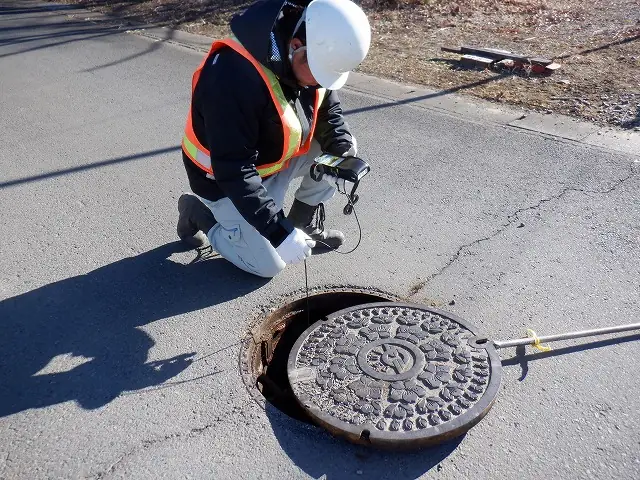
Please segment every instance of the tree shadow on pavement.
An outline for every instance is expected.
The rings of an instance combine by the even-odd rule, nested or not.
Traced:
[[[52,39],[59,38],[63,40],[49,43],[39,44],[32,47],[0,54],[0,58],[8,57],[60,46],[66,45],[77,42],[97,39],[121,33],[123,31],[116,27],[111,27],[99,28],[95,28],[61,33],[59,34],[43,35],[39,38],[32,38],[24,41],[35,42]],[[1,45],[5,47],[11,45],[12,41],[10,38]],[[20,39],[12,43],[23,43]]]
[[[439,91],[411,98],[399,100],[395,100],[383,103],[347,110],[343,111],[345,115],[351,115],[391,107],[395,107],[415,103],[421,101],[453,94],[463,90],[469,89],[487,84],[503,78],[507,75],[497,73],[493,76],[476,81]]]
[[[179,25],[197,21],[216,22],[222,22],[228,17],[245,9],[254,0],[123,0],[75,0],[74,6],[87,9],[97,9],[104,10],[106,6],[109,14],[119,18],[129,20],[136,23],[146,23],[150,22],[174,27]]]
[[[49,23],[36,22],[25,24],[8,26],[0,25],[0,33],[7,37],[7,40],[2,40],[2,44],[27,43],[31,37],[35,39],[42,38],[52,38],[67,35],[69,31],[75,32],[75,29],[83,31],[95,30],[96,27],[86,21],[80,21],[66,20],[63,22]],[[41,29],[50,31],[46,33],[37,33]],[[1,18],[2,14],[0,10],[0,20],[5,20]],[[34,18],[38,19],[38,17],[29,17],[30,19]],[[24,19],[21,16],[20,20]]]
[[[619,40],[613,41],[594,48],[585,49],[571,53],[568,53],[555,58],[559,60],[567,59],[574,56],[585,55],[595,52],[611,48],[612,47],[622,45],[636,41],[640,39],[640,34],[636,35]]]
[[[386,479],[400,480],[417,478],[434,468],[456,449],[464,437],[459,437],[437,446],[409,452],[383,451],[349,443],[344,440],[333,437],[323,429],[294,420],[267,403],[266,412],[278,441],[283,450],[296,465],[313,478],[339,479],[350,478],[365,478],[369,480]]]
[[[91,73],[103,69],[118,65],[152,53],[162,47],[167,42],[171,42],[175,35],[175,29],[170,28],[167,37],[156,41],[150,44],[146,49],[122,58],[83,70],[86,73]]]
[[[7,47],[8,51],[1,54],[0,58],[8,57],[56,47],[62,47],[70,44],[84,41],[95,40],[110,36],[124,33],[127,29],[128,22],[115,17],[96,18],[89,22],[85,20],[72,20],[69,16],[51,15],[52,11],[58,10],[55,4],[50,4],[50,7],[39,7],[21,9],[8,7],[0,9],[0,19],[2,23],[0,27],[0,46]],[[23,45],[27,48],[20,49],[12,48]],[[2,18],[6,15],[10,18]]]
[[[74,8],[72,5],[61,5],[57,4],[37,5],[28,5],[18,4],[18,6],[10,5],[0,5],[0,16],[5,15],[25,14],[34,13],[40,13],[45,12],[66,10],[70,10]]]
[[[187,251],[179,242],[174,242],[132,257],[123,259],[85,274],[58,281],[0,302],[0,324],[2,331],[0,338],[0,417],[33,408],[39,408],[73,400],[85,409],[94,409],[105,405],[124,392],[159,385],[188,367],[195,352],[188,352],[158,361],[147,362],[148,354],[156,342],[139,327],[159,320],[213,306],[239,297],[264,285],[267,280],[244,273],[222,258],[208,260],[185,265],[169,260],[172,254]],[[64,355],[78,366],[64,371],[51,360]]]
[[[2,189],[19,185],[45,180],[75,173],[104,167],[118,164],[147,158],[172,152],[181,150],[181,145],[166,147],[139,153],[132,154],[113,158],[106,160],[63,169],[50,171],[48,172],[21,178],[7,180],[0,183],[0,189]]]

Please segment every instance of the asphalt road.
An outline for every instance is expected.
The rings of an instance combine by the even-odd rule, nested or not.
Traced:
[[[88,22],[64,10],[50,11],[36,3],[1,1],[0,6],[0,330],[0,478],[364,478],[525,479],[640,478],[640,336],[625,336],[625,342],[567,342],[548,354],[503,352],[504,380],[496,403],[486,418],[460,440],[433,449],[407,454],[377,452],[354,447],[251,400],[238,371],[239,342],[262,307],[303,286],[303,266],[292,267],[268,283],[241,273],[221,258],[190,264],[196,255],[175,243],[176,199],[187,187],[178,147],[189,100],[190,75],[202,56],[199,52],[129,34],[110,24]],[[376,287],[419,302],[441,305],[497,339],[521,336],[526,327],[545,334],[640,320],[640,171],[639,157],[494,123],[415,106],[411,102],[391,103],[366,93],[346,89],[342,95],[349,121],[373,170],[362,186],[358,211],[365,232],[362,246],[350,256],[327,254],[309,261],[310,285],[344,284]],[[355,242],[354,218],[341,216],[342,201],[328,207],[330,224],[344,229]]]

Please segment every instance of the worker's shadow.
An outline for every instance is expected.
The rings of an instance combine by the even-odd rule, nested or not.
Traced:
[[[440,469],[439,464],[458,447],[463,438],[462,436],[435,446],[411,451],[385,451],[349,443],[344,440],[333,437],[321,428],[292,419],[267,402],[266,412],[278,442],[285,452],[296,465],[313,478],[339,479],[364,478],[371,480],[401,480],[418,478],[433,468]]]
[[[124,259],[81,275],[56,282],[0,302],[0,417],[32,408],[44,407],[71,400],[88,409],[101,407],[128,390],[134,390],[159,384],[176,375],[189,366],[194,351],[153,362],[147,362],[147,356],[154,343],[153,339],[139,327],[158,320],[212,306],[243,295],[265,284],[266,280],[246,274],[220,258],[185,265],[169,260],[170,255],[186,250],[177,242],[162,246],[134,257]],[[72,365],[65,370],[51,360],[57,357]]]

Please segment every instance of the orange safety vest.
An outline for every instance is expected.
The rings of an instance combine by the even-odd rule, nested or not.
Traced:
[[[283,129],[283,145],[281,158],[273,163],[260,165],[256,165],[259,175],[264,178],[279,172],[289,167],[291,158],[305,154],[309,150],[314,132],[319,108],[323,100],[325,93],[325,89],[317,89],[315,103],[310,132],[306,142],[301,145],[302,135],[302,127],[296,113],[287,100],[276,75],[257,61],[235,38],[213,42],[209,52],[195,71],[192,78],[192,95],[195,90],[202,69],[210,57],[218,50],[227,46],[239,53],[253,64],[267,86],[274,104],[279,114]],[[193,129],[192,120],[192,109],[188,114],[182,144],[183,150],[192,161],[212,178],[214,174],[211,163],[210,150],[206,149],[198,140]]]

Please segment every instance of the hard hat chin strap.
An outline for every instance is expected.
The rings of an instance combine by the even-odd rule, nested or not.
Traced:
[[[307,9],[305,8],[302,12],[300,17],[293,31],[292,38],[295,38],[296,33],[297,33],[300,28],[301,24],[305,22]]]
[[[288,55],[290,63],[292,63],[294,54],[299,53],[305,52],[307,48],[306,46],[302,46],[295,50],[290,46],[289,47],[289,55]]]
[[[300,28],[305,21],[306,19],[306,13],[307,9],[305,8],[302,12],[298,21],[295,27],[291,36],[291,41],[293,38],[297,38],[296,35],[300,29]],[[294,52],[299,51],[304,51],[303,48],[306,49],[306,47],[302,47],[297,50],[293,50],[289,44],[289,60],[291,63],[293,56]]]

